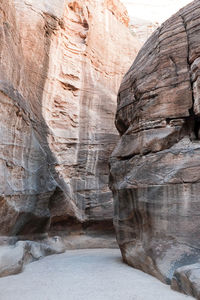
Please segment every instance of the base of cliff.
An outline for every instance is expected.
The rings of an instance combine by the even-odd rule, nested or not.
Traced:
[[[84,249],[107,248],[118,248],[116,240],[113,235],[102,235],[98,236],[86,235],[72,235],[70,236],[57,236],[47,237],[41,236],[34,240],[19,240],[15,237],[10,237],[0,238],[0,277],[3,277],[15,274],[21,273],[24,269],[26,265],[32,262],[39,260],[44,257],[49,255],[62,253],[67,250]]]

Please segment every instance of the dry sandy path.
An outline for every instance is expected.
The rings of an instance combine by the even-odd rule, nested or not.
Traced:
[[[168,286],[163,284],[156,279],[138,270],[133,269],[122,262],[119,250],[115,249],[91,249],[89,250],[80,250],[68,251],[63,254],[49,256],[36,262],[27,265],[23,273],[17,275],[5,277],[0,279],[0,300],[175,300],[194,299],[183,295],[170,290]]]

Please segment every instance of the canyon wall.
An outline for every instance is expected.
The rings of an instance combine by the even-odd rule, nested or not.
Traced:
[[[199,212],[200,208],[200,133],[200,91],[199,87],[200,61],[200,1],[194,1],[167,20],[149,39],[140,51],[132,66],[122,81],[118,96],[118,104],[116,118],[116,126],[121,137],[111,156],[110,184],[115,198],[114,221],[117,237],[124,261],[131,265],[155,276],[164,282],[171,284],[173,288],[200,299],[199,271],[200,267],[200,244],[199,240],[200,228]]]
[[[140,40],[143,45],[150,36],[161,24],[175,13],[181,8],[190,3],[192,0],[180,0],[176,1],[172,0],[151,0],[153,1],[145,0],[140,1],[136,0],[121,0],[127,8],[129,14],[130,20],[129,26],[134,36]]]
[[[108,158],[118,138],[116,131],[113,125],[115,110],[116,94],[122,77],[129,67],[140,46],[130,33],[127,27],[129,18],[125,9],[118,0],[108,1],[89,1],[45,0],[41,1],[29,0],[3,0],[0,4],[0,104],[1,108],[0,131],[1,140],[0,165],[0,236],[16,236],[20,238],[43,237],[47,232],[52,235],[62,232],[67,235],[74,231],[83,232],[83,222],[86,230],[91,222],[94,226],[94,230],[112,231],[112,195],[108,187]]]

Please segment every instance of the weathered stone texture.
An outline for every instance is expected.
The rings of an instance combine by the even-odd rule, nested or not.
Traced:
[[[2,0],[0,4],[0,106],[1,110],[0,133],[0,235],[16,235],[20,236],[46,233],[51,228],[53,234],[59,230],[69,228],[75,224],[80,232],[80,223],[94,221],[94,228],[103,221],[102,227],[111,230],[112,208],[112,195],[108,187],[108,158],[118,138],[113,125],[115,109],[115,96],[122,77],[138,50],[139,44],[131,35],[127,27],[128,18],[125,10],[118,1],[85,1],[45,0],[41,1],[29,0]],[[116,15],[111,11],[117,6]]]
[[[115,199],[115,211],[114,222],[117,234],[117,238],[124,260],[129,264],[153,275],[170,284],[174,271],[181,266],[197,263],[200,259],[200,245],[199,241],[200,227],[199,211],[200,207],[200,165],[199,161],[200,153],[199,130],[200,126],[199,111],[199,72],[200,42],[200,1],[194,1],[169,19],[152,35],[142,48],[132,66],[124,78],[118,94],[118,106],[116,116],[116,125],[121,137],[111,157],[110,183]],[[180,286],[179,290],[186,292],[184,286]]]
[[[176,270],[172,279],[172,283],[171,285],[173,289],[180,292],[184,292],[185,294],[192,295],[196,298],[194,299],[200,299],[200,286],[199,282],[200,274],[200,263],[195,263],[197,264],[188,265],[181,267]]]

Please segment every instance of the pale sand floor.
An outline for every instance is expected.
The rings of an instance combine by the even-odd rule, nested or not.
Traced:
[[[138,270],[133,269],[122,262],[119,250],[115,249],[92,249],[88,250],[80,250],[68,251],[63,254],[49,256],[36,262],[27,265],[23,273],[17,275],[5,277],[0,279],[0,300],[173,300],[194,299],[173,291],[166,285],[154,278]]]

